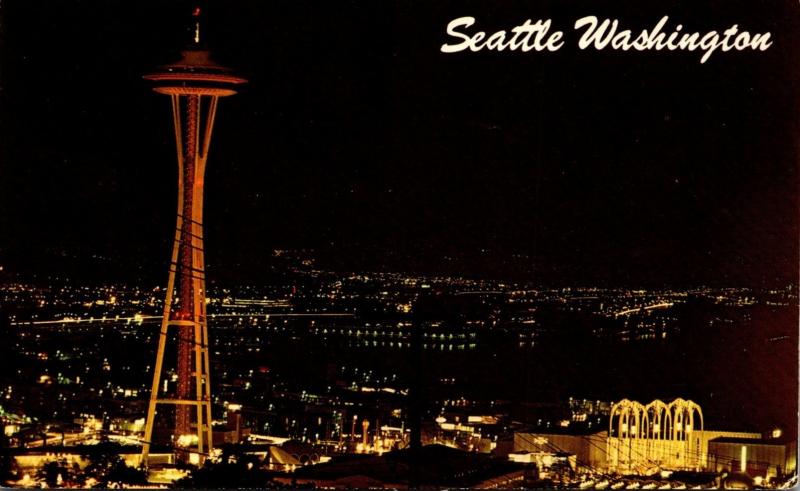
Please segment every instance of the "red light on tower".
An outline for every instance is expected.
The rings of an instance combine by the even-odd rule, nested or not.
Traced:
[[[195,453],[199,461],[212,450],[210,370],[208,328],[207,324],[203,238],[203,187],[205,167],[219,98],[236,94],[235,86],[247,82],[244,78],[232,75],[229,69],[211,61],[208,51],[199,47],[200,22],[195,20],[194,44],[183,51],[180,60],[143,77],[154,83],[153,91],[170,96],[177,149],[178,177],[178,200],[177,221],[162,322],[146,422],[141,463],[146,466],[152,438],[157,405],[175,405],[174,444],[181,459]],[[176,387],[167,394],[162,386],[165,351],[169,342],[177,342]],[[201,14],[197,7],[192,14],[195,19]]]

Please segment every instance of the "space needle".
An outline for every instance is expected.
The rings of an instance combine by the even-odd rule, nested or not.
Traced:
[[[200,8],[195,8],[192,15],[192,41],[181,53],[181,59],[144,76],[153,83],[153,91],[170,97],[177,153],[178,181],[177,219],[157,351],[145,427],[141,464],[146,467],[153,438],[154,423],[160,406],[174,406],[174,420],[168,423],[172,431],[172,445],[179,460],[200,464],[213,449],[211,381],[206,303],[205,270],[203,240],[203,198],[204,176],[219,99],[236,94],[236,87],[246,82],[244,78],[234,75],[231,70],[214,62],[201,40]],[[175,368],[173,377],[165,377],[165,365]]]

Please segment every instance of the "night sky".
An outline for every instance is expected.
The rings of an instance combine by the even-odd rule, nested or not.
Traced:
[[[210,1],[204,34],[217,60],[236,68],[251,81],[241,94],[222,101],[210,153],[206,183],[206,254],[211,279],[256,282],[268,271],[273,248],[314,249],[322,268],[411,271],[526,280],[543,284],[618,285],[781,285],[798,282],[798,108],[800,104],[800,8],[791,1],[584,1],[466,2],[356,1],[303,2],[287,1]],[[186,37],[189,8],[185,2],[3,0],[2,5],[2,92],[0,98],[0,262],[8,274],[69,277],[77,281],[163,281],[175,222],[176,168],[168,98],[152,93],[140,76],[158,65],[174,61]],[[650,28],[665,14],[692,31],[722,30],[734,23],[751,32],[771,31],[775,43],[767,52],[716,53],[703,65],[699,53],[578,51],[573,21],[586,15],[617,18],[630,28]],[[439,53],[448,21],[466,15],[477,17],[479,30],[509,29],[528,19],[552,18],[555,27],[565,32],[566,44],[558,53]]]

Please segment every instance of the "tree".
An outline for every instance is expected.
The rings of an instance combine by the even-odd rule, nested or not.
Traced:
[[[135,485],[143,484],[147,484],[147,474],[143,470],[128,466],[125,462],[120,459],[107,473],[103,482],[98,482],[99,487],[108,487],[108,484],[113,483],[119,483]]]
[[[85,481],[82,474],[74,467],[70,467],[65,460],[47,462],[37,473],[37,477],[42,480],[50,487],[83,486]]]
[[[9,448],[5,447],[0,449],[0,487],[7,486],[9,482],[15,481],[19,479],[17,466],[14,458]]]
[[[272,474],[247,459],[241,459],[235,462],[224,461],[219,463],[206,462],[203,466],[192,471],[189,476],[175,482],[175,486],[179,488],[203,488],[207,489],[220,488],[260,488],[269,487],[272,482]]]
[[[139,484],[145,484],[148,480],[145,472],[127,465],[120,456],[124,449],[124,447],[116,443],[110,442],[104,442],[87,448],[84,453],[84,457],[88,459],[89,463],[84,471],[86,478],[92,478],[97,482],[97,486],[106,487],[112,483]]]

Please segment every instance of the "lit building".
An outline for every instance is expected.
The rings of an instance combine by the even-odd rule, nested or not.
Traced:
[[[776,438],[768,439],[761,439],[726,437],[720,437],[708,441],[708,469],[718,472],[742,472],[754,477],[769,479],[795,474],[797,467],[797,440]]]
[[[797,442],[790,439],[780,438],[781,432],[776,429],[768,440],[755,432],[705,430],[702,409],[694,402],[678,398],[668,403],[656,400],[646,405],[626,399],[613,404],[609,416],[609,431],[590,432],[569,426],[542,432],[516,432],[514,436],[513,453],[508,456],[513,461],[542,463],[547,456],[569,455],[574,457],[576,469],[623,474],[654,475],[663,471],[683,471],[738,472],[763,479],[783,478],[796,472],[797,460]]]
[[[530,433],[518,432],[514,434],[514,454],[527,454],[529,459],[534,459],[538,462],[543,462],[543,455],[552,455],[567,454],[573,456],[576,468],[585,470],[604,469],[607,465],[607,454],[606,450],[607,436],[607,431],[592,432],[574,431],[565,429],[562,431],[558,431]],[[512,458],[510,454],[510,460],[524,458],[517,456]]]
[[[703,415],[700,406],[693,402],[678,398],[668,403],[657,399],[646,405],[625,399],[614,404],[609,415],[609,430],[607,447],[608,467],[613,470],[640,471],[653,467],[672,469],[699,469],[705,465],[705,455],[702,442],[698,435],[703,429]]]

